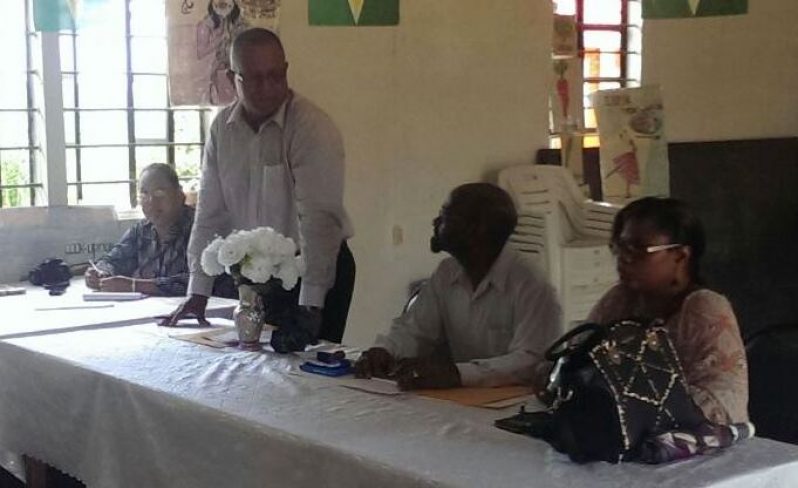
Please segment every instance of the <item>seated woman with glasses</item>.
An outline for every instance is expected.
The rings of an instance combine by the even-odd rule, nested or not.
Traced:
[[[185,205],[185,197],[174,169],[167,164],[155,163],[146,167],[140,174],[139,199],[145,218],[136,223],[109,252],[85,272],[86,285],[93,289],[112,292],[140,292],[150,295],[185,296],[189,275],[186,252],[194,217],[194,209]]]
[[[702,286],[699,263],[705,248],[705,237],[702,224],[684,203],[675,199],[647,197],[630,203],[617,214],[613,226],[610,247],[616,258],[620,282],[606,293],[591,311],[588,321],[600,323],[609,323],[628,318],[660,319],[664,321],[680,359],[692,397],[709,421],[724,424],[748,421],[748,391],[746,355],[737,322],[731,306],[725,297]]]

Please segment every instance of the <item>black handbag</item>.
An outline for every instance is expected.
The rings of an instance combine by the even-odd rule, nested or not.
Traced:
[[[546,390],[539,396],[552,406],[548,412],[522,413],[526,420],[526,434],[542,438],[576,462],[603,461],[614,463],[638,459],[640,447],[644,440],[667,431],[678,429],[695,429],[706,422],[702,413],[691,399],[677,355],[665,329],[660,321],[645,324],[635,320],[624,320],[610,325],[584,324],[570,331],[553,344],[546,353],[546,358],[554,362]]]
[[[72,275],[69,267],[62,259],[56,258],[48,258],[36,266],[29,272],[28,277],[30,283],[37,286],[43,286],[48,288],[53,287],[58,287],[67,288]]]

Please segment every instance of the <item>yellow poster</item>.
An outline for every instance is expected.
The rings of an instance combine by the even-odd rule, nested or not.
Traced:
[[[279,23],[280,0],[167,0],[170,97],[171,105],[227,105],[235,99],[235,90],[227,75],[229,64],[229,49],[236,34],[250,27],[264,27],[277,32]]]

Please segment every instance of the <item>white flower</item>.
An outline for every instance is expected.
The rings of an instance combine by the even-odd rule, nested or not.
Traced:
[[[259,227],[252,230],[243,230],[232,232],[225,238],[217,237],[204,250],[201,257],[201,263],[204,271],[212,276],[226,272],[231,275],[231,267],[239,263],[241,275],[255,283],[264,283],[273,277],[280,279],[285,289],[289,290],[293,288],[305,271],[304,259],[300,256],[296,256],[297,246],[293,239],[284,236],[270,227]]]
[[[275,267],[269,258],[268,260],[262,256],[248,258],[241,267],[241,274],[255,283],[265,283],[271,278],[275,271]]]
[[[218,251],[224,240],[223,238],[217,236],[215,239],[208,244],[202,253],[201,258],[201,267],[206,274],[210,276],[216,276],[222,274],[225,270],[224,266],[219,263],[217,255],[218,255]]]
[[[293,257],[296,252],[296,246],[293,239],[284,237],[280,235],[280,238],[275,240],[274,246],[274,253],[283,256],[288,256]]]
[[[253,235],[252,247],[258,252],[265,255],[273,254],[274,241],[281,235],[269,227],[260,227],[252,231]]]
[[[285,290],[289,290],[293,289],[297,282],[299,277],[299,273],[293,260],[284,262],[278,266],[275,276],[282,281],[282,286]]]
[[[245,236],[240,236],[236,234],[230,234],[224,241],[219,248],[218,253],[218,262],[225,266],[230,266],[235,264],[242,260],[247,253],[249,245],[248,241]]]

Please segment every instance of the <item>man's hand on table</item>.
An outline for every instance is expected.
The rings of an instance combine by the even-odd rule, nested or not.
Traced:
[[[355,377],[368,379],[372,377],[385,378],[389,378],[393,372],[395,365],[395,361],[392,355],[386,349],[379,347],[373,347],[362,353],[360,357],[354,365]]]
[[[96,290],[100,290],[100,284],[102,279],[107,278],[111,276],[109,273],[102,271],[89,267],[84,274],[85,283],[88,288]]]
[[[205,312],[208,300],[208,297],[200,295],[194,294],[185,301],[173,312],[169,315],[163,318],[158,324],[160,326],[175,326],[181,318],[195,318],[200,325],[207,326],[211,325],[205,316]]]
[[[105,292],[128,292],[133,291],[134,287],[133,279],[125,276],[112,276],[99,279],[99,290]]]
[[[395,374],[398,386],[402,390],[425,389],[441,389],[458,387],[462,385],[459,371],[454,363],[447,358],[431,357],[404,359],[399,361]]]

